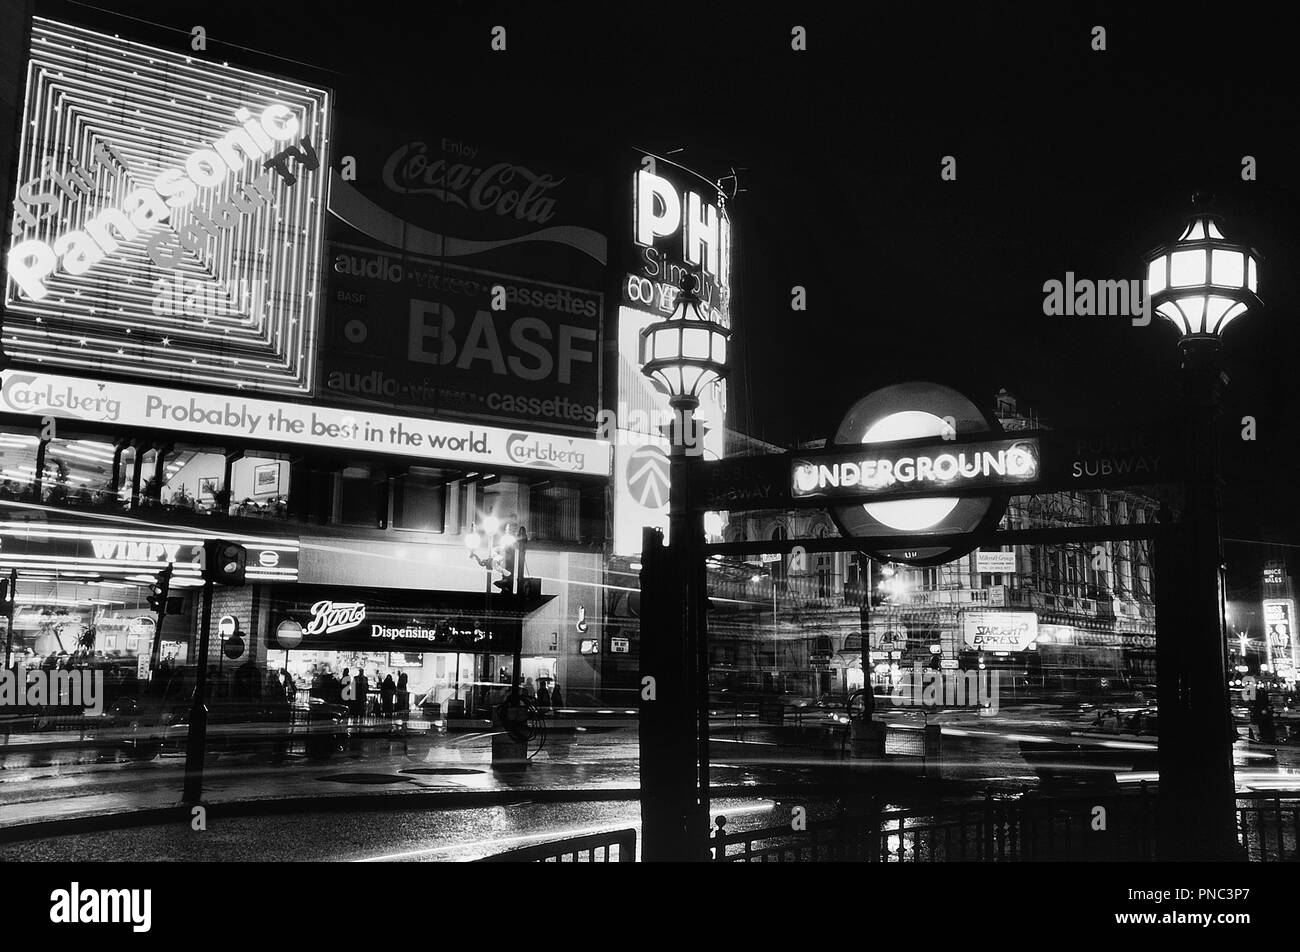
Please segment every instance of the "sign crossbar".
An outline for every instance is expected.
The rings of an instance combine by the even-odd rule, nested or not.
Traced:
[[[885,548],[913,548],[959,544],[969,538],[963,534],[931,535],[912,534],[864,539],[839,537],[774,540],[705,544],[705,555],[751,555],[792,552],[796,547],[812,553],[846,552]],[[1136,523],[1107,526],[1049,527],[1044,528],[999,530],[982,539],[983,546],[1056,544],[1157,539],[1178,528],[1178,523]]]

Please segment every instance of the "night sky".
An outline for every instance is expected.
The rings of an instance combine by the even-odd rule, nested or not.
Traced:
[[[732,207],[737,244],[735,425],[775,443],[826,436],[852,401],[882,383],[933,378],[988,401],[1001,386],[1059,425],[1152,417],[1175,400],[1176,334],[1160,320],[1136,329],[1124,318],[1044,317],[1042,283],[1070,272],[1093,279],[1139,278],[1143,251],[1177,237],[1194,188],[1213,190],[1229,236],[1255,245],[1263,255],[1260,290],[1267,308],[1239,320],[1227,334],[1226,537],[1300,541],[1300,516],[1291,477],[1296,467],[1297,252],[1300,158],[1293,39],[1289,24],[1258,5],[1002,4],[920,6],[911,14],[872,4],[850,14],[848,5],[659,4],[439,3],[418,14],[409,3],[330,4],[141,2],[116,7],[143,20],[137,39],[184,41],[158,27],[207,27],[210,55],[240,64],[277,69],[335,87],[341,110],[410,117],[537,155],[599,167],[606,142],[640,146],[718,175],[735,166],[743,189]],[[92,26],[112,25],[92,8],[68,2],[38,9]],[[498,22],[508,29],[508,52],[489,51],[489,30]],[[808,27],[808,52],[790,51],[790,27]],[[807,287],[808,313],[789,310],[791,286]],[[1258,420],[1258,442],[1236,439],[1246,413]],[[1241,156],[1257,158],[1258,182],[1241,182]],[[939,180],[943,155],[957,157],[957,182]],[[1107,51],[1091,51],[1091,27],[1107,27]]]

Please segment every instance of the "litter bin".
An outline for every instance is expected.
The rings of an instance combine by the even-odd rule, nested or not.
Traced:
[[[885,754],[885,744],[886,726],[869,719],[856,719],[851,722],[851,747],[853,756],[875,759],[883,758]]]
[[[778,698],[769,698],[765,697],[759,699],[758,708],[759,722],[765,724],[782,725],[784,718],[784,703]]]
[[[329,759],[342,745],[347,731],[342,722],[345,709],[340,706],[326,703],[316,703],[309,706],[307,713],[307,729],[306,752],[310,759]]]

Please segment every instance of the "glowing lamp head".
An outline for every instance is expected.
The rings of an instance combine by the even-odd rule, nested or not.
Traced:
[[[641,353],[642,373],[660,383],[674,403],[698,404],[699,397],[710,384],[726,374],[728,329],[704,316],[700,309],[701,300],[695,291],[696,279],[688,275],[684,280],[676,301],[674,312],[667,319],[652,324],[641,332]]]
[[[495,515],[487,515],[482,521],[482,525],[483,531],[490,535],[495,535],[500,528],[500,521]]]
[[[464,537],[466,546],[472,550],[479,548],[482,541],[480,535],[476,532],[470,532]]]
[[[1229,241],[1221,230],[1221,218],[1208,211],[1209,196],[1198,192],[1193,198],[1193,211],[1178,239],[1151,252],[1146,256],[1147,290],[1151,308],[1178,328],[1183,346],[1198,342],[1217,342],[1230,322],[1261,303],[1257,295],[1259,253],[1251,247]]]

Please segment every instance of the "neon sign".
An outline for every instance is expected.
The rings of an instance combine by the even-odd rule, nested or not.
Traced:
[[[854,450],[828,461],[795,461],[793,469],[793,495],[797,498],[813,496],[836,496],[842,490],[857,488],[883,494],[891,491],[927,488],[994,486],[1031,480],[1038,474],[1038,450],[1036,442],[1025,440],[1005,440],[947,449],[926,448]]]
[[[650,247],[659,239],[681,235],[681,255],[686,264],[694,268],[700,268],[724,287],[729,284],[730,227],[727,218],[716,205],[705,201],[694,191],[688,190],[682,195],[669,180],[643,168],[635,174],[635,239],[638,245]]]
[[[306,634],[332,633],[356,627],[366,618],[366,605],[360,602],[336,603],[330,600],[319,600],[311,608],[312,619],[305,629]]]
[[[114,577],[150,575],[169,562],[174,568],[173,585],[199,585],[201,578],[200,556],[204,540],[200,531],[189,529],[168,530],[163,528],[107,530],[102,526],[52,522],[0,521],[0,569],[36,574],[68,573]],[[249,550],[247,579],[260,582],[290,582],[298,580],[298,544],[297,539],[239,536],[235,539]]]
[[[927,382],[911,382],[879,389],[856,402],[841,420],[824,453],[791,456],[787,477],[793,499],[825,497],[835,502],[828,510],[843,535],[868,541],[873,537],[917,534],[917,545],[876,550],[864,544],[876,557],[916,565],[938,564],[952,560],[978,547],[981,533],[997,525],[1009,493],[1038,482],[1042,464],[1038,438],[1004,436],[996,419],[951,388]],[[925,545],[924,535],[932,533],[965,537],[961,545]],[[953,495],[938,495],[948,489]]]
[[[16,361],[293,394],[310,393],[314,375],[318,287],[326,191],[329,96],[327,91],[34,17],[8,266],[4,348]]]

